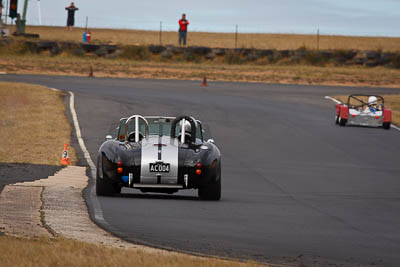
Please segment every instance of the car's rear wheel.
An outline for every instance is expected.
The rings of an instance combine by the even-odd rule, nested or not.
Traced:
[[[221,177],[219,180],[214,183],[210,184],[206,186],[203,186],[198,189],[198,195],[200,199],[205,200],[220,200],[221,198]]]
[[[339,125],[341,126],[345,126],[347,122],[347,119],[344,119],[340,117],[339,120]]]
[[[99,174],[97,174],[96,177],[96,195],[99,196],[112,196],[121,192],[121,188],[119,185],[107,182],[105,176],[102,180],[99,176]]]
[[[391,122],[384,122],[382,126],[384,129],[390,129],[391,125]]]
[[[339,117],[337,114],[335,117],[335,123],[338,124],[339,124]]]

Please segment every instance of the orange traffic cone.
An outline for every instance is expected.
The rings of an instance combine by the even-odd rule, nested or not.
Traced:
[[[68,153],[67,146],[67,144],[64,144],[64,152],[63,150],[62,155],[60,161],[61,166],[62,165],[69,166],[70,164]]]
[[[207,87],[208,86],[207,81],[207,80],[206,76],[204,76],[202,84],[203,87]]]

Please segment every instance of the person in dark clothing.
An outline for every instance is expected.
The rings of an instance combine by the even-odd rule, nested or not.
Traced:
[[[182,14],[182,19],[179,20],[179,45],[181,45],[183,43],[184,46],[186,46],[187,34],[187,28],[189,24],[189,22],[190,21],[186,20],[186,15],[184,14]]]
[[[79,10],[78,9],[74,4],[74,2],[72,2],[69,7],[64,8],[68,11],[67,24],[67,29],[71,31],[72,31],[72,27],[74,26],[75,18],[75,11]]]

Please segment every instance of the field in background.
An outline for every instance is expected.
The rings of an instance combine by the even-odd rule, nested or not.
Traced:
[[[65,106],[63,102],[64,93],[51,90],[45,87],[41,86],[19,83],[0,82],[0,138],[1,142],[0,151],[0,158],[2,163],[24,163],[54,165],[60,165],[59,163],[64,144],[69,144],[69,155],[71,163],[75,163],[77,159],[74,150],[70,145],[71,128],[65,114]]]
[[[185,54],[177,55],[170,59],[165,59],[158,55],[153,55],[143,46],[132,49],[122,49],[122,53],[116,54],[112,57],[106,58],[93,55],[75,54],[64,50],[61,54],[54,55],[46,51],[39,54],[29,52],[28,48],[16,43],[0,50],[0,72],[27,74],[71,75],[88,76],[90,68],[93,67],[95,77],[110,77],[201,80],[206,77],[210,80],[226,81],[257,82],[292,84],[312,84],[358,86],[391,87],[400,87],[400,69],[393,67],[369,67],[362,65],[354,65],[338,64],[333,60],[326,63],[318,56],[309,56],[297,62],[292,58],[285,58],[276,62],[266,57],[251,61],[243,60],[233,53],[228,53],[224,56],[210,60],[202,58],[197,60],[195,56],[185,58]],[[316,48],[316,35],[260,34],[239,34],[238,47],[278,49],[278,50],[303,48],[299,52],[303,51],[304,47],[311,50]],[[400,51],[400,38],[327,36],[320,36],[320,49],[356,49],[363,50]],[[159,32],[151,31],[100,29],[92,29],[94,42],[101,43],[110,43],[126,45],[143,44],[159,44]],[[63,27],[53,27],[27,26],[27,33],[40,33],[42,40],[74,41],[78,43],[82,40],[83,29],[75,28],[71,33]],[[234,34],[217,33],[190,32],[188,44],[230,48],[234,47]],[[176,45],[177,32],[163,32],[163,44],[171,44]],[[342,50],[335,50],[339,55]]]
[[[273,65],[259,65],[253,64],[237,65],[204,63],[176,62],[162,62],[140,61],[124,59],[107,59],[96,57],[78,57],[65,54],[54,57],[44,54],[36,55],[32,54],[20,55],[11,55],[3,54],[0,58],[0,70],[8,73],[89,76],[90,67],[93,67],[95,77],[147,78],[158,79],[168,79],[199,80],[199,84],[205,75],[210,83],[212,80],[225,81],[258,82],[293,84],[317,84],[330,85],[361,86],[400,87],[400,70],[381,67],[369,68],[358,66],[327,67],[300,65],[277,66]]]
[[[285,50],[286,49],[297,49],[301,47],[305,47],[309,49],[317,49],[317,35],[285,34],[255,34],[239,33],[237,48],[273,49]],[[340,36],[321,35],[319,39],[319,49],[347,49],[392,51],[400,51],[400,38],[384,37],[362,37]],[[159,37],[159,32],[155,31],[133,30],[103,29],[91,29],[93,41],[101,43],[128,44],[126,45],[139,44],[160,44]],[[235,33],[229,33],[188,32],[188,45],[193,46],[202,46],[228,48],[235,48]],[[69,32],[63,27],[37,26],[27,26],[27,33],[35,33],[40,34],[41,39],[73,41],[81,42],[84,29],[80,28],[74,28],[73,32]],[[178,39],[178,32],[162,32],[162,45],[177,45]],[[9,26],[11,33],[15,30],[13,26]]]
[[[384,98],[386,108],[387,107],[392,110],[392,121],[395,125],[400,126],[400,95],[382,95]],[[338,95],[340,96],[334,96],[334,98],[335,98],[343,102],[343,103],[347,103],[348,99],[348,96]]]

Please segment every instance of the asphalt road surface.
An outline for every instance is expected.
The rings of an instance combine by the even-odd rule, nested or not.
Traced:
[[[198,253],[282,263],[325,265],[329,263],[400,266],[400,131],[368,128],[340,127],[334,124],[334,103],[324,99],[325,95],[360,93],[399,93],[400,89],[355,88],[239,83],[211,83],[209,87],[202,88],[199,81],[184,81],[63,77],[2,75],[0,81],[29,82],[74,92],[76,108],[84,140],[93,160],[111,124],[117,122],[120,117],[136,114],[149,115],[192,115],[210,126],[213,136],[223,155],[222,167],[223,195],[220,202],[207,202],[198,200],[196,190],[182,191],[174,195],[143,194],[138,191],[124,189],[121,198],[98,197],[109,230],[131,241]]]

